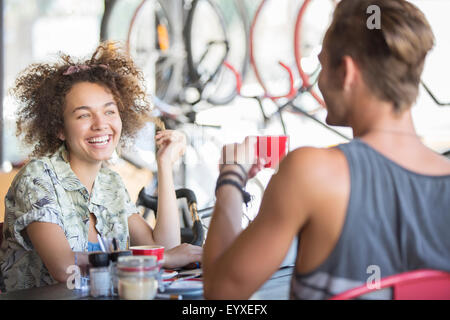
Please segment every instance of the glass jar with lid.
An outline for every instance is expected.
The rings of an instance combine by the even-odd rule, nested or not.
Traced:
[[[108,253],[102,252],[93,252],[89,254],[88,258],[90,265],[89,273],[90,275],[90,296],[94,297],[110,296],[111,281],[109,265],[110,262]]]
[[[117,267],[117,262],[119,257],[126,256],[130,256],[132,255],[132,251],[126,250],[122,250],[124,251],[114,251],[110,253],[109,252],[110,262],[110,266],[112,293],[113,297],[118,295],[118,279],[119,279]]]
[[[158,289],[158,283],[157,279],[158,269],[157,258],[154,256],[123,256],[118,258],[117,265],[117,269],[119,278],[118,285],[118,291],[120,299],[133,300],[149,300],[154,299]]]

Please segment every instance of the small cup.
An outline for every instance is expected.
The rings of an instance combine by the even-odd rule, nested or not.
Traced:
[[[276,169],[281,161],[288,152],[289,150],[289,136],[257,136],[256,147],[256,154],[257,158],[265,160],[264,168],[271,168]]]
[[[158,264],[162,264],[164,257],[164,247],[159,245],[146,245],[142,246],[134,246],[129,248],[133,253],[133,255],[140,256],[156,256]]]

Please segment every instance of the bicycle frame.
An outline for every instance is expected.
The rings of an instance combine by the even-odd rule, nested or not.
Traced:
[[[302,23],[305,16],[307,10],[309,6],[313,0],[304,0],[304,1],[299,11],[295,26],[294,39],[295,61],[296,59],[297,68],[303,83],[303,87],[308,89],[313,97],[318,101],[321,106],[325,107],[325,103],[323,100],[312,88],[314,84],[311,84],[309,75],[304,71],[301,62],[302,56],[301,41]],[[436,98],[436,96],[424,82],[422,79],[421,83],[425,90],[436,104],[439,106],[450,106],[450,102],[442,102]],[[336,6],[339,1],[336,0],[328,0],[333,2]]]
[[[237,90],[240,97],[246,98],[253,99],[257,100],[264,118],[265,123],[272,118],[272,115],[279,114],[281,119],[281,112],[288,107],[294,108],[294,111],[300,113],[336,134],[349,141],[352,138],[350,138],[331,127],[326,124],[304,110],[300,107],[294,104],[294,102],[298,96],[308,91],[301,86],[297,92],[294,88],[293,81],[293,75],[291,69],[287,66],[281,62],[278,62],[289,72],[290,80],[290,88],[289,93],[283,96],[279,96],[277,97],[271,96],[266,92],[261,96],[244,96],[240,93],[241,91],[242,81],[239,72],[228,63],[226,61],[225,65],[232,71],[236,78]],[[262,104],[262,100],[265,98],[268,98],[274,102],[277,107],[277,111],[271,115],[267,116],[264,111]],[[289,100],[280,106],[276,101],[276,99],[286,98]],[[287,130],[282,121],[283,130],[285,135],[287,135]]]
[[[435,103],[440,106],[450,106],[450,103],[444,103],[437,99],[436,97],[426,84],[425,84],[423,80],[421,80],[421,83],[424,88],[426,91],[430,96]]]

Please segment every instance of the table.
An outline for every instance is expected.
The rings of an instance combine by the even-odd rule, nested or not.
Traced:
[[[291,279],[294,269],[293,265],[288,267],[284,267],[276,271],[268,281],[257,291],[250,297],[250,300],[289,300],[289,292]]]
[[[92,299],[99,300],[105,300],[118,299],[118,297],[95,298],[89,297],[89,292],[78,290],[74,290],[68,289],[65,283],[61,283],[53,285],[16,291],[13,292],[0,294],[0,300],[88,300]],[[289,299],[289,289],[291,277],[294,268],[290,266],[277,270],[271,278],[256,292],[250,297],[250,300],[285,300]],[[203,296],[192,298],[190,297],[186,299],[203,299]]]

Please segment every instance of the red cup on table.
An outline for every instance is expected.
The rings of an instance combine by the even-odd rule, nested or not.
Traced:
[[[265,161],[264,168],[271,168],[276,169],[281,161],[288,152],[289,150],[289,136],[281,135],[283,136],[257,136],[256,147],[256,154],[257,158]]]
[[[164,257],[164,247],[159,245],[145,245],[141,246],[133,246],[128,249],[132,251],[133,255],[148,256],[156,256],[158,264],[162,264]]]

